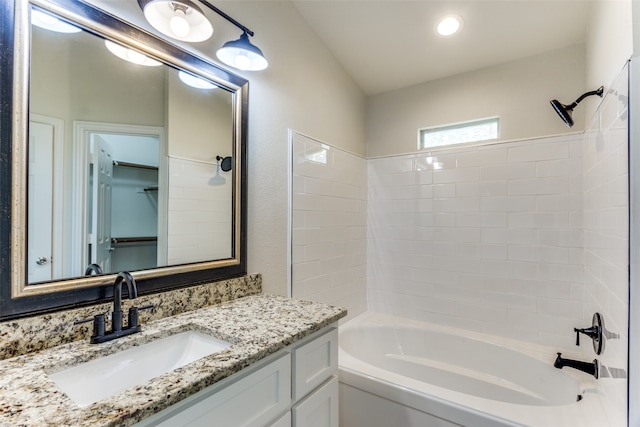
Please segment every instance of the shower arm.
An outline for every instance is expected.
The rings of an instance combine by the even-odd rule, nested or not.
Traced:
[[[572,110],[585,98],[589,96],[596,95],[602,97],[604,88],[601,86],[596,90],[584,93],[575,101],[569,106],[567,108],[568,110]]]

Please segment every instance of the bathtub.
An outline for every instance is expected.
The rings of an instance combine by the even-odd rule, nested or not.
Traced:
[[[531,344],[371,312],[367,312],[341,325],[339,336],[340,427],[446,427],[459,425],[476,427],[495,426],[587,427],[622,426],[607,410],[593,377],[570,368],[554,369],[555,350]],[[563,357],[586,359],[584,355],[563,352]]]

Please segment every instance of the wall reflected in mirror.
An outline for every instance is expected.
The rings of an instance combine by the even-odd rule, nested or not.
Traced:
[[[234,157],[234,93],[191,73],[185,73],[118,44],[110,45],[102,38],[88,32],[58,32],[32,25],[29,99],[28,238],[27,263],[28,283],[33,284],[82,276],[89,264],[98,264],[104,273],[143,270],[159,267],[233,258],[234,208],[233,199],[236,171],[221,169],[217,158]]]

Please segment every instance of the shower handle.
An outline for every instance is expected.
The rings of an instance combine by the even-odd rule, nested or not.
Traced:
[[[603,332],[604,329],[602,316],[598,313],[594,313],[592,321],[592,326],[588,328],[581,328],[583,329],[574,328],[574,332],[576,332],[576,346],[580,346],[580,335],[581,333],[588,336],[593,340],[593,344],[594,352],[599,356],[602,352],[604,347]]]

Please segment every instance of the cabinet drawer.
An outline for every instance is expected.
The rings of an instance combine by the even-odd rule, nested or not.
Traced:
[[[339,423],[339,411],[338,407],[339,393],[339,386],[337,377],[333,376],[332,378],[297,405],[293,407],[292,411],[293,427],[338,427]]]
[[[287,411],[291,403],[291,357],[288,353],[267,365],[221,389],[212,386],[210,393],[199,394],[196,399],[186,399],[184,404],[177,404],[145,420],[141,425],[149,425],[170,427],[181,426],[197,427],[202,426],[241,426],[260,427]]]
[[[326,333],[316,338],[312,341],[297,348],[293,351],[294,401],[298,401],[333,375],[337,368],[338,364],[338,331],[336,327]]]

